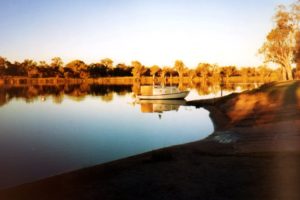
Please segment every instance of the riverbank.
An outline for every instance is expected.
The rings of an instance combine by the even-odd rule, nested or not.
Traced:
[[[210,111],[210,115],[215,127],[215,132],[204,140],[162,149],[104,164],[61,175],[9,189],[0,191],[0,199],[299,199],[300,173],[300,82],[296,81],[267,84],[258,89],[208,101],[193,101],[188,104],[198,107],[203,107]]]

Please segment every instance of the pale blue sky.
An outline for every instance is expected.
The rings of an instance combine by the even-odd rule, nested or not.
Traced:
[[[262,44],[266,35],[272,26],[272,19],[276,6],[280,4],[291,4],[292,0],[204,0],[79,0],[0,0],[0,55],[12,60],[21,61],[26,58],[49,61],[52,57],[61,56],[65,62],[75,59],[82,59],[88,63],[97,61],[108,56],[117,62],[129,63],[133,60],[138,60],[148,66],[155,64],[163,65],[172,65],[177,58],[183,60],[187,66],[194,67],[200,62],[217,63],[221,65],[235,64],[240,66],[251,65],[257,65],[262,62],[262,58],[256,55],[258,49]]]

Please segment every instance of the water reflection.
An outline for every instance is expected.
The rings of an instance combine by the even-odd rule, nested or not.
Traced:
[[[84,100],[86,95],[95,96],[100,96],[102,101],[109,102],[113,100],[115,94],[118,96],[124,96],[127,94],[132,93],[135,97],[138,93],[140,88],[140,84],[136,83],[132,85],[104,85],[83,83],[81,84],[58,84],[40,85],[20,84],[16,85],[12,84],[4,85],[0,86],[0,107],[8,103],[13,99],[20,99],[24,100],[28,103],[40,100],[45,100],[50,97],[54,103],[59,104],[63,101],[65,96],[75,101],[80,101]],[[259,86],[260,84],[249,83],[249,84],[230,83],[214,84],[210,82],[200,82],[193,84],[185,84],[180,87],[194,91],[194,98],[210,98],[222,96],[236,91],[241,91],[253,89]]]
[[[105,162],[155,149],[202,139],[206,137],[213,132],[213,125],[208,111],[204,109],[188,108],[185,101],[140,101],[138,106],[130,106],[134,100],[135,90],[139,85],[103,85],[82,83],[84,84],[38,85],[27,84],[21,85],[1,85],[0,90],[0,125],[1,129],[0,140],[0,159],[4,164],[0,165],[0,188],[15,185],[60,173]],[[193,85],[182,85],[192,89],[191,94],[187,99],[216,97],[237,90],[249,89],[248,85],[240,84],[215,85],[208,83]]]
[[[139,106],[132,106],[133,101],[131,86],[105,85],[80,85],[65,85],[53,86],[38,85],[17,87],[5,86],[0,89],[1,102],[0,113],[0,159],[2,163],[0,167],[0,188],[20,184],[56,174],[121,158],[160,148],[203,139],[213,132],[213,126],[206,109],[188,109],[179,105],[174,105],[177,111],[164,108],[163,110],[168,110],[160,120],[155,113],[142,113]],[[156,106],[155,111],[161,109]],[[198,119],[202,122],[199,125]]]
[[[186,101],[184,100],[138,100],[136,103],[140,104],[142,113],[162,113],[168,111],[178,111],[179,107],[183,105],[186,105]]]
[[[113,100],[113,94],[117,94],[119,96],[123,96],[131,92],[131,86],[123,85],[108,85],[86,84],[68,84],[66,85],[40,85],[18,86],[19,87],[13,86],[6,86],[0,87],[0,107],[6,104],[15,98],[24,100],[28,103],[33,102],[39,99],[38,97],[45,99],[48,97],[52,97],[54,103],[60,104],[64,99],[64,95],[68,96],[71,99],[75,101],[83,101],[86,95],[97,96],[101,96],[101,101],[108,102]]]

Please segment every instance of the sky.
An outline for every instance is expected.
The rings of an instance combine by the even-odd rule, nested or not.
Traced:
[[[128,64],[135,59],[147,66],[157,64],[161,66],[173,66],[175,60],[180,59],[189,67],[194,67],[201,62],[215,63],[221,65],[253,66],[263,64],[263,58],[256,53],[263,43],[266,36],[273,26],[272,17],[274,15],[276,6],[280,4],[290,5],[293,0],[181,0],[50,0],[0,0],[0,55],[12,61],[21,61],[25,59],[44,60],[49,62],[51,58],[59,56],[66,62],[79,58],[87,63],[97,62],[104,58],[112,58],[116,63],[124,63]]]

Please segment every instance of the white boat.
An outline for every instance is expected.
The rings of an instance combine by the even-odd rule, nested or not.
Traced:
[[[142,86],[141,89],[141,95],[136,96],[140,99],[156,100],[163,99],[184,99],[189,93],[189,91],[180,91],[177,87],[171,86]]]

